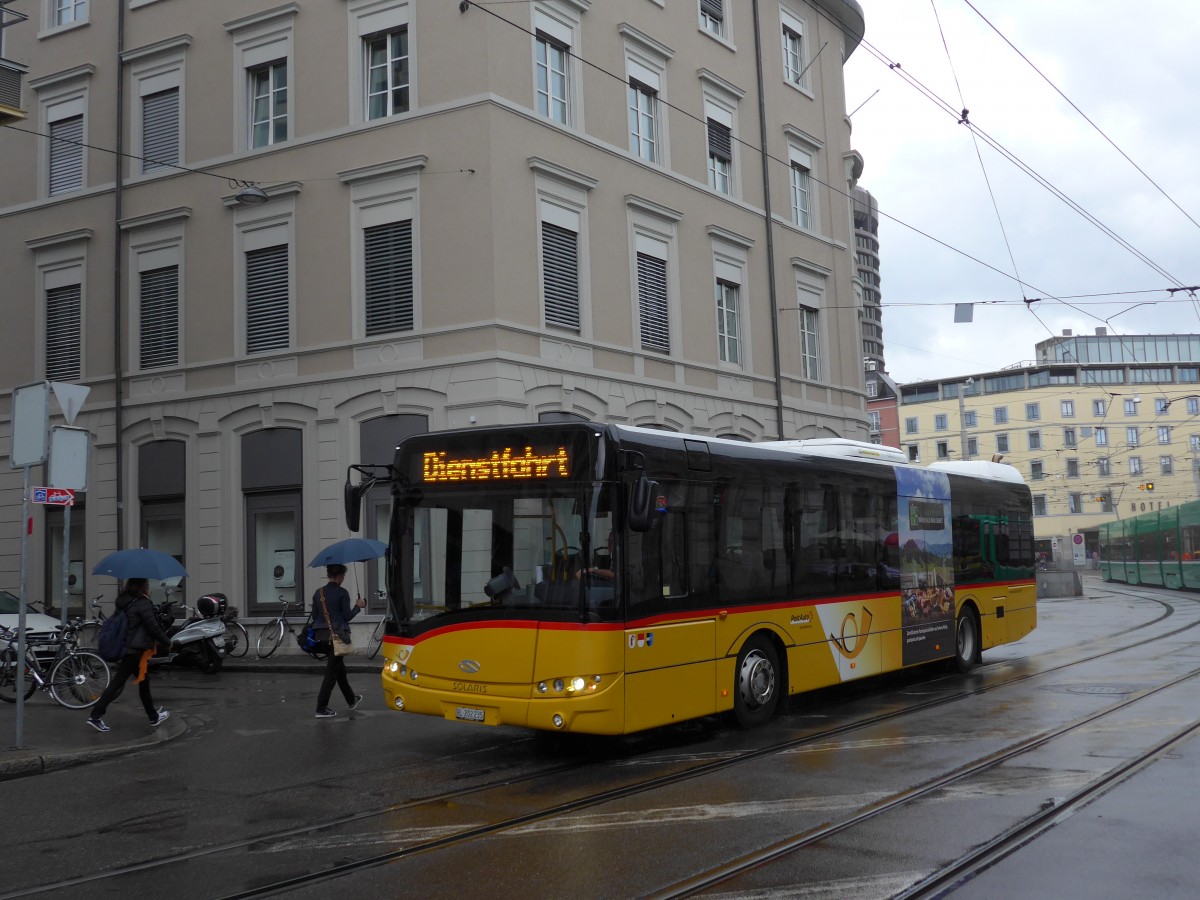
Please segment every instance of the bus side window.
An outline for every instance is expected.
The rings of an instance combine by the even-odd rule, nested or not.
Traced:
[[[688,518],[681,503],[674,505],[672,501],[679,498],[678,485],[660,483],[660,493],[668,498],[667,511],[656,513],[653,525],[648,532],[627,532],[625,568],[630,618],[647,615],[668,608],[670,599],[687,594],[687,566],[686,523]]]

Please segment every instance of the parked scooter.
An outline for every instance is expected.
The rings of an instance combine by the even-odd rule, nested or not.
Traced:
[[[170,639],[170,650],[151,659],[151,665],[173,664],[198,668],[207,675],[219,671],[226,656],[225,633],[225,623],[221,617],[227,606],[227,599],[223,594],[213,593],[197,599],[195,615],[178,625],[172,610],[173,603],[169,597],[155,607],[159,622]]]

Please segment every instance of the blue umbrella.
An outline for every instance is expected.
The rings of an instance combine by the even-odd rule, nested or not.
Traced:
[[[362,538],[350,538],[331,545],[322,550],[312,561],[308,566],[314,568],[336,564],[343,564],[380,558],[385,555],[388,546],[383,542],[378,540]]]
[[[140,578],[161,580],[176,577],[186,577],[187,573],[182,564],[171,555],[156,550],[141,548],[132,548],[114,552],[103,558],[92,570],[92,574],[101,575],[108,575],[119,579]]]

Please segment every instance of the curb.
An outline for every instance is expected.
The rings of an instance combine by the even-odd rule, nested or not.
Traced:
[[[187,733],[188,727],[181,716],[176,716],[172,726],[163,725],[158,731],[139,740],[110,746],[19,756],[9,759],[0,758],[0,782],[59,771],[81,765],[154,748]]]

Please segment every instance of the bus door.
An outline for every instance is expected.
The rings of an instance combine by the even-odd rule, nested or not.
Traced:
[[[685,482],[661,482],[656,518],[649,532],[625,532],[625,573],[629,612],[625,632],[625,731],[633,731],[709,714],[715,711],[715,614],[707,605],[703,577],[696,574],[710,555],[711,531],[705,530],[710,514],[701,503],[694,503]]]

